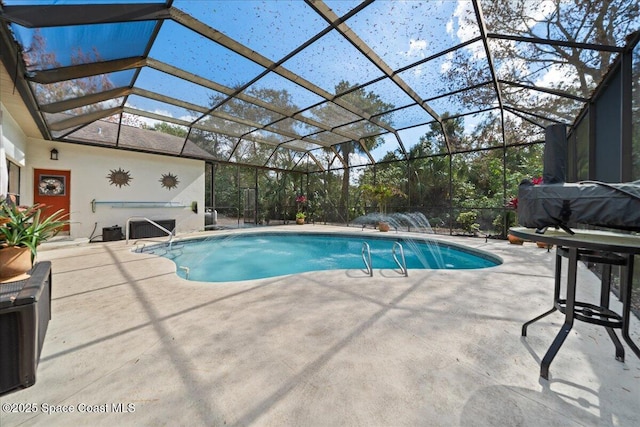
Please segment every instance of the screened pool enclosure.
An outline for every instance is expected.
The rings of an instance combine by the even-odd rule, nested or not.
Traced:
[[[377,212],[422,212],[436,232],[503,234],[514,219],[506,207],[522,179],[541,176],[545,127],[556,124],[565,124],[569,141],[567,180],[593,179],[614,182],[640,179],[640,85],[639,8],[637,2],[628,0],[542,1],[403,1],[293,0],[245,1],[1,0],[1,58],[46,139],[154,153],[206,160],[208,173],[207,204],[230,222],[260,224],[292,220],[300,208],[315,222],[358,224],[362,215]],[[371,198],[372,190],[389,197]]]

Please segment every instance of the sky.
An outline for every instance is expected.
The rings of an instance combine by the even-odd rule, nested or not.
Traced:
[[[353,84],[361,84],[383,76],[383,72],[359,53],[357,49],[335,31],[331,31],[293,57],[286,59],[292,51],[327,28],[327,23],[301,0],[231,1],[175,0],[173,6],[191,15],[205,24],[275,62],[282,61],[284,67],[299,74],[314,85],[331,92],[339,81],[346,80]],[[467,23],[476,21],[471,0],[441,1],[394,0],[375,2],[347,20],[347,24],[391,69],[399,69],[478,36],[478,27]],[[247,84],[265,70],[262,66],[239,56],[172,21],[166,20],[149,55],[153,58],[230,87]],[[118,59],[125,51],[141,56],[153,27],[152,23],[83,26],[77,34],[65,28],[43,29],[49,48],[58,52],[58,60],[66,66],[71,62],[58,48],[72,40],[83,52],[90,52],[95,46],[103,59]],[[456,89],[441,75],[451,69],[454,52],[401,72],[397,75],[410,85],[422,99]],[[198,88],[193,84],[150,69],[144,69],[139,75],[136,86],[204,106],[209,106],[211,96],[222,96],[215,91]],[[319,102],[319,96],[270,72],[263,80],[257,81],[251,88],[287,89],[295,105],[307,107]],[[129,97],[128,106],[193,121],[193,114],[186,110],[140,97]],[[414,102],[394,84],[389,82],[386,86],[379,83],[372,87],[386,101],[398,107]],[[358,5],[359,1],[327,0],[326,4],[341,16]],[[431,101],[437,113],[462,111],[454,99]],[[424,132],[423,127],[401,131],[401,136],[408,150]],[[373,152],[376,159],[398,147],[394,135],[384,137],[385,143]],[[558,68],[551,67],[547,72],[538,74],[538,82],[542,85],[551,83],[563,76]],[[475,43],[464,48],[477,61],[486,61],[483,43]],[[16,33],[27,47],[33,32],[14,25]],[[479,120],[467,116],[465,125],[468,134]],[[532,14],[544,15],[549,11],[544,2],[542,7],[532,9]],[[28,0],[3,0],[6,5],[34,3]],[[40,3],[71,4],[73,0],[44,0]],[[93,3],[113,3],[124,0],[100,0]],[[486,76],[477,76],[478,82],[486,80]]]

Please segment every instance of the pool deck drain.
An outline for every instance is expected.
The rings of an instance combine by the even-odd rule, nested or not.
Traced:
[[[539,378],[539,363],[564,320],[558,312],[531,326],[525,339],[520,336],[521,324],[552,306],[554,254],[529,243],[517,247],[505,241],[434,236],[439,239],[489,251],[505,260],[501,266],[478,270],[410,270],[408,278],[389,270],[374,269],[372,278],[363,270],[321,271],[283,277],[231,283],[201,283],[178,278],[171,260],[134,252],[123,241],[63,246],[40,252],[40,259],[53,261],[53,312],[34,386],[1,397],[2,403],[36,403],[38,413],[0,413],[0,426],[137,425],[384,426],[415,425],[442,426],[625,426],[640,425],[640,362],[627,346],[626,362],[615,361],[614,348],[603,328],[578,321],[550,368],[550,382]],[[580,299],[598,301],[598,279],[582,265],[578,272]],[[302,226],[268,227],[281,230],[345,231],[345,227]],[[49,406],[74,409],[72,413],[42,414]],[[630,336],[640,342],[640,324],[634,319]],[[619,309],[617,298],[612,296],[612,308]]]

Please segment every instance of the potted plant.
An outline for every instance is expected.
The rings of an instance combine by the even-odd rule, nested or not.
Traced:
[[[297,210],[296,217],[296,223],[300,225],[304,224],[306,216],[304,212],[304,206],[307,200],[306,196],[302,195],[300,195],[296,197]]]
[[[47,207],[41,203],[30,206],[17,206],[14,199],[8,199],[0,203],[0,282],[7,282],[21,280],[28,277],[27,272],[32,268],[37,252],[37,248],[39,244],[55,236],[69,222],[64,219],[67,215],[61,209],[46,217],[42,214]]]
[[[304,224],[306,216],[303,212],[297,212],[296,215],[296,223],[300,225]]]

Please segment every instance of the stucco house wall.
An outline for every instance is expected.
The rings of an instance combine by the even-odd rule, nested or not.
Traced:
[[[21,190],[21,203],[26,204],[33,203],[34,169],[50,169],[70,171],[70,187],[71,237],[99,240],[104,227],[121,226],[124,234],[127,219],[131,217],[146,217],[153,220],[175,219],[177,233],[204,230],[204,179],[205,165],[204,161],[96,147],[32,139],[28,140],[26,167],[22,169]],[[127,185],[115,185],[109,178],[110,172],[123,169],[132,178]],[[161,182],[162,176],[169,174],[177,177],[178,183],[175,188],[165,188]],[[55,147],[59,153],[59,160],[50,160],[50,151]],[[192,202],[197,202],[198,213],[192,211]]]
[[[7,158],[20,167],[20,204],[27,205],[34,203],[34,169],[48,169],[70,171],[70,237],[101,240],[102,228],[120,226],[124,234],[127,219],[133,217],[146,217],[153,220],[176,219],[176,233],[204,230],[204,211],[205,161],[84,145],[56,142],[26,136],[15,119],[1,102],[2,111],[2,136]],[[113,184],[108,177],[111,171],[119,169],[128,172],[131,177],[129,184],[120,186]],[[162,187],[161,178],[168,173],[178,178],[178,185],[174,188]],[[50,160],[50,152],[55,147],[59,153],[59,160]],[[192,202],[197,202],[198,213],[192,211]],[[157,139],[163,136],[155,134]]]
[[[7,158],[17,165],[21,166],[25,166],[25,157],[27,142],[27,137],[9,112],[5,109],[4,105],[0,104],[2,112],[0,124],[4,147]]]

